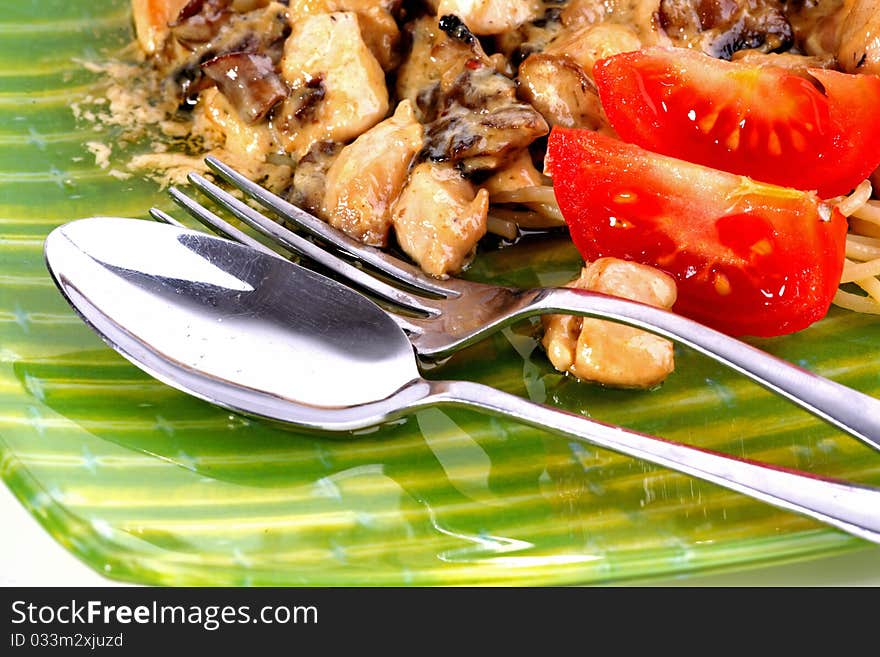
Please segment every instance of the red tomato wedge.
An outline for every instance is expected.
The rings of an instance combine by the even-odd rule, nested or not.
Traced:
[[[847,221],[837,209],[822,202],[814,193],[760,183],[745,177],[660,155],[590,131],[555,127],[550,134],[545,169],[552,177],[556,197],[576,246],[587,262],[608,255],[651,265],[675,277],[679,294],[673,310],[732,335],[774,336],[801,330],[825,315],[838,286],[843,266]]]
[[[778,185],[816,191],[822,199],[849,193],[880,164],[880,76],[849,74],[814,68],[802,74],[786,68],[723,61],[689,49],[654,47],[613,56],[598,61],[593,70],[602,105],[611,124],[621,139],[649,150]]]

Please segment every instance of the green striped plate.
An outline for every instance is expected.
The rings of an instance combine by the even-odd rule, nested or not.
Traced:
[[[80,62],[111,57],[131,39],[127,0],[6,2],[0,26],[0,476],[54,538],[97,571],[128,582],[181,585],[375,585],[612,583],[810,558],[867,546],[863,541],[720,488],[599,449],[592,449],[516,424],[462,411],[426,411],[353,441],[297,433],[234,416],[161,385],[124,361],[79,321],[53,287],[41,259],[42,238],[55,226],[73,218],[100,214],[145,217],[150,205],[166,203],[160,189],[140,176],[119,181],[97,166],[84,144],[96,140],[117,144],[120,132],[76,120],[69,106],[99,92],[100,75],[86,71]],[[529,398],[682,442],[866,483],[880,484],[880,456],[760,388],[686,349],[678,349],[677,371],[660,390],[649,393],[601,390],[554,374],[536,345],[532,323],[497,335],[451,360],[437,375],[474,379]],[[880,324],[870,318],[834,310],[827,319],[796,336],[759,343],[769,351],[869,393],[880,394]],[[522,285],[559,283],[577,271],[577,255],[564,239],[518,248],[483,253],[469,275]]]

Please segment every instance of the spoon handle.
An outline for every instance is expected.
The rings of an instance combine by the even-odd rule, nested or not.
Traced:
[[[880,490],[742,459],[665,440],[596,421],[571,413],[541,405],[481,384],[464,381],[431,382],[430,401],[473,408],[493,414],[512,418],[527,424],[650,462],[711,482],[782,508],[800,513],[876,543],[880,543]]]
[[[674,313],[643,304],[604,295],[566,288],[543,288],[520,309],[519,315],[559,312],[621,321],[682,343],[752,379],[757,383],[782,396],[860,440],[875,450],[880,450],[880,400],[801,368],[736,339]]]

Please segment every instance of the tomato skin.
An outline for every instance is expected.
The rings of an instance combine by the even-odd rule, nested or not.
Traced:
[[[590,131],[555,127],[550,134],[545,169],[553,178],[555,194],[573,240],[587,262],[607,255],[651,265],[672,275],[678,285],[678,300],[672,310],[729,334],[768,337],[799,331],[825,316],[839,283],[844,261],[847,222],[837,209],[822,203],[816,194],[759,183],[748,178],[667,157]]]
[[[593,71],[601,102],[610,122],[621,139],[659,153],[746,176],[777,185],[817,191],[823,199],[849,193],[880,164],[880,77],[869,75],[854,75],[820,69],[808,69],[809,76],[784,68],[722,61],[691,50],[655,47],[616,55],[597,62]]]

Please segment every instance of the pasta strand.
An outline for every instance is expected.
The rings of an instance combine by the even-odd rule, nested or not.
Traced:
[[[555,195],[552,186],[544,185],[539,186],[524,187],[519,189],[501,192],[492,195],[491,200],[495,203],[513,203],[528,204],[535,203],[551,205],[556,205]]]
[[[842,290],[838,290],[833,298],[832,303],[839,307],[856,312],[880,315],[880,303],[878,303],[871,298],[852,293]]]
[[[880,258],[871,260],[860,263],[856,263],[850,260],[846,261],[840,283],[855,282],[861,280],[880,275]]]

